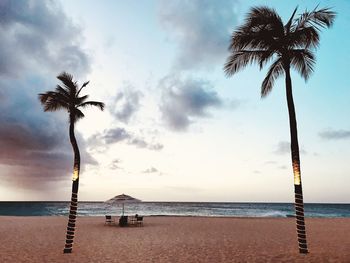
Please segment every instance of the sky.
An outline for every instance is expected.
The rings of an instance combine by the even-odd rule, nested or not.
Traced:
[[[107,105],[104,112],[92,108],[84,110],[86,117],[76,124],[76,133],[82,156],[82,169],[80,177],[79,199],[87,201],[103,201],[123,192],[145,201],[277,202],[293,202],[293,178],[289,145],[289,124],[283,77],[279,79],[268,97],[260,99],[260,85],[267,71],[255,65],[249,67],[230,78],[226,77],[222,69],[228,54],[227,50],[232,32],[243,22],[246,14],[252,6],[266,5],[276,10],[286,22],[297,5],[299,13],[317,6],[333,8],[337,15],[334,26],[321,32],[320,47],[316,50],[317,61],[312,77],[306,82],[295,72],[291,72],[301,151],[301,170],[305,202],[350,202],[348,187],[350,183],[350,141],[349,106],[350,90],[347,76],[350,58],[350,39],[347,33],[350,28],[350,2],[344,0],[324,1],[192,0],[163,1],[159,0],[121,1],[64,0],[50,1],[0,0],[0,152],[0,201],[70,200],[73,155],[68,136],[68,116],[66,112],[44,112],[37,97],[38,93],[53,90],[58,82],[56,76],[63,71],[71,72],[79,83],[91,81],[85,90],[92,100],[102,101]]]

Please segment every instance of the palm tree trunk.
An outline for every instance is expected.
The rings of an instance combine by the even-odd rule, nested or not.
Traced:
[[[297,131],[297,127],[296,116],[293,98],[292,90],[292,86],[290,74],[290,67],[289,63],[285,63],[284,69],[286,74],[286,94],[288,107],[290,127],[291,143],[291,154],[294,177],[295,206],[296,220],[297,233],[299,248],[299,252],[304,254],[308,253],[306,237],[305,223],[304,216],[304,208],[302,188],[300,168],[300,161],[298,140]]]
[[[72,253],[73,242],[75,231],[76,218],[77,214],[78,194],[79,181],[80,165],[80,154],[76,139],[74,133],[74,121],[71,115],[70,121],[70,125],[69,132],[70,140],[74,153],[74,161],[73,176],[72,189],[71,202],[67,229],[66,236],[66,241],[64,249],[64,253]]]

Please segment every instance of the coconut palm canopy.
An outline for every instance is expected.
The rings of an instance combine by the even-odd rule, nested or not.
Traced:
[[[73,76],[67,72],[63,72],[56,77],[61,81],[63,85],[58,84],[54,91],[47,91],[49,92],[39,94],[39,98],[44,107],[44,111],[55,111],[63,109],[69,112],[70,116],[70,122],[76,122],[81,119],[85,116],[81,110],[83,108],[94,106],[100,108],[103,112],[104,108],[104,103],[96,101],[87,101],[90,95],[81,96],[81,92],[89,83],[89,81],[85,82],[80,88],[77,83],[77,82],[73,80]]]
[[[107,204],[122,204],[122,215],[124,215],[124,204],[127,203],[135,203],[142,202],[141,200],[130,196],[129,195],[121,194],[122,195],[118,195],[106,201]]]
[[[264,97],[272,90],[275,80],[279,77],[284,74],[284,68],[286,63],[296,70],[307,81],[313,71],[315,62],[315,55],[313,50],[319,46],[320,37],[319,33],[321,28],[330,27],[333,23],[335,16],[335,12],[328,8],[315,9],[312,11],[306,11],[300,15],[296,16],[297,8],[294,11],[287,23],[284,25],[281,18],[274,9],[267,7],[253,7],[247,17],[245,23],[241,26],[233,33],[229,50],[232,52],[225,65],[224,69],[226,74],[230,76],[236,73],[250,64],[257,63],[261,69],[269,62],[274,59],[261,86],[261,96]]]

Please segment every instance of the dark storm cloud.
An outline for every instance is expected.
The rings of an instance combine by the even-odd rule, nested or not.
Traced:
[[[172,1],[159,1],[159,18],[160,22],[170,37],[177,42],[179,50],[175,63],[175,67],[179,69],[189,69],[197,67],[202,67],[209,68],[218,63],[221,65],[224,62],[229,44],[230,36],[237,21],[237,8],[240,2],[236,0],[218,0],[214,1],[210,0],[176,0]]]
[[[162,150],[164,146],[162,144],[152,141],[150,142],[145,140],[145,139],[138,135],[126,130],[125,128],[116,127],[114,128],[108,129],[101,133],[93,135],[88,141],[94,147],[98,147],[102,144],[106,144],[105,145],[123,142],[129,145],[133,145],[139,148],[144,148],[157,151]]]
[[[58,180],[65,180],[69,181],[72,168],[73,155],[68,136],[68,124],[67,130],[63,130],[61,122],[48,121],[43,118],[37,122],[26,122],[22,120],[13,120],[9,122],[0,117],[0,165],[5,165],[10,167],[11,173],[7,175],[12,178],[6,178],[6,173],[1,173],[1,179],[6,182],[21,182],[21,185],[26,184],[26,187],[33,188],[43,187],[42,185]],[[85,164],[96,164],[96,162],[85,150],[85,142],[78,133],[77,138],[81,150],[82,172]],[[12,180],[15,174],[17,178],[16,181]],[[36,183],[41,180],[41,187]]]
[[[89,70],[89,62],[86,53],[80,48],[82,39],[79,28],[73,24],[69,18],[63,13],[62,9],[56,2],[40,0],[36,1],[16,0],[2,0],[0,3],[0,34],[1,38],[0,47],[0,76],[21,76],[22,70],[29,69],[33,70],[33,67],[39,67],[46,70],[52,70],[57,73],[63,70],[69,71],[79,75],[83,74]]]
[[[37,181],[42,180],[41,184],[45,184],[55,180],[70,180],[67,176],[71,173],[73,156],[68,134],[68,118],[64,112],[58,113],[44,113],[37,99],[36,91],[29,92],[25,92],[26,89],[33,90],[29,87],[19,86],[24,92],[19,94],[17,89],[5,90],[6,100],[0,104],[0,165],[11,166],[11,173],[9,176],[17,175],[17,180],[6,178],[6,173],[1,174],[2,180],[10,182],[17,182],[21,181],[21,185],[25,184],[31,188],[38,188]],[[96,164],[96,162],[86,151],[85,142],[78,132],[76,132],[77,141],[80,147],[82,164],[82,171],[84,168],[84,164]],[[15,82],[17,86],[20,82]],[[0,80],[0,84],[4,83]]]
[[[110,111],[115,118],[120,121],[124,123],[128,123],[133,115],[139,110],[140,106],[140,98],[142,97],[142,93],[139,91],[134,91],[132,87],[129,84],[125,89],[117,94],[114,100],[111,104],[109,108]]]
[[[290,142],[286,141],[280,141],[277,145],[274,151],[275,154],[281,155],[286,154],[290,154],[291,150]],[[302,154],[306,154],[307,153],[301,146],[298,151]]]
[[[1,0],[0,5],[0,143],[0,164],[5,170],[0,174],[2,182],[31,189],[42,189],[54,181],[65,180],[69,181],[72,168],[73,156],[68,136],[68,117],[66,112],[52,113],[44,113],[37,97],[38,93],[53,89],[58,81],[55,76],[63,70],[69,71],[76,76],[81,76],[87,73],[90,69],[88,56],[79,46],[83,38],[80,30],[63,12],[60,6],[55,1],[41,1]],[[85,164],[96,164],[95,160],[86,152],[85,142],[78,132],[76,134],[82,157],[82,171]]]
[[[328,129],[330,130],[323,131],[319,133],[319,135],[322,139],[329,140],[341,140],[350,139],[350,130],[334,130]]]
[[[163,91],[160,107],[163,119],[170,128],[176,130],[186,130],[191,123],[193,123],[196,118],[208,117],[208,109],[222,106],[222,102],[217,93],[214,91],[211,83],[207,81],[190,79],[183,80],[177,77],[166,77],[159,82],[159,88]]]

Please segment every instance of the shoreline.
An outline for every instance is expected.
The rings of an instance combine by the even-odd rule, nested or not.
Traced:
[[[289,204],[294,205],[294,202],[282,202],[256,201],[244,201],[242,202],[232,201],[182,201],[142,201],[142,203],[174,203],[193,204],[197,203],[212,204]],[[30,201],[26,200],[18,201],[8,200],[10,201],[0,201],[0,203],[68,203],[72,202],[70,200],[64,201]],[[350,205],[350,203],[346,202],[304,202],[304,204],[317,205]],[[104,203],[107,201],[77,201],[80,203]]]
[[[139,214],[139,216],[143,216],[145,218],[167,217],[172,218],[187,218],[185,217],[192,218],[217,218],[240,219],[295,219],[295,215],[279,216],[263,216],[265,217],[259,216],[230,216],[232,215],[227,216],[213,215],[214,216],[202,215],[161,215],[163,214],[155,215],[147,215]],[[69,212],[65,215],[0,215],[0,219],[2,217],[8,217],[29,218],[27,217],[39,218],[43,217],[52,218],[56,217],[60,218],[69,217]],[[319,217],[315,216],[305,216],[305,219],[348,219],[350,222],[350,216],[337,217],[335,216],[330,217],[320,216]],[[77,214],[77,221],[80,218],[104,218],[104,215],[79,215],[79,211]],[[115,215],[108,213],[105,214],[114,217],[119,217],[122,215]],[[131,217],[135,215],[134,213],[129,215],[125,214],[125,216]]]
[[[105,218],[100,216],[80,216],[77,220],[77,229],[74,243],[73,254],[63,255],[63,250],[67,220],[67,216],[0,216],[0,262],[68,262],[131,262],[224,262],[333,262],[350,262],[350,240],[347,235],[350,231],[350,218],[306,218],[310,254],[305,256],[298,253],[294,218],[269,218],[203,217],[184,216],[176,217],[163,216],[159,217],[153,216],[144,217],[144,227],[130,227],[108,226],[104,225]]]

